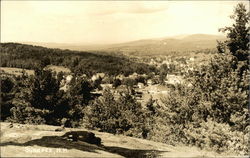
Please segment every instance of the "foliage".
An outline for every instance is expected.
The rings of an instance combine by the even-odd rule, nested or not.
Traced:
[[[89,81],[84,77],[76,77],[72,79],[70,83],[70,88],[68,92],[69,97],[74,98],[73,100],[75,101],[74,104],[78,104],[83,105],[83,104],[87,105],[88,103],[92,98],[91,91],[96,87],[93,87],[91,82]]]
[[[135,84],[136,86],[136,80],[132,78],[124,78],[122,81],[122,85],[127,85],[125,86],[132,88]]]
[[[50,112],[48,110],[42,109],[38,109],[34,108],[31,104],[32,95],[31,90],[31,86],[30,84],[33,78],[29,78],[26,74],[23,74],[22,76],[16,79],[16,91],[12,101],[13,107],[10,109],[11,115],[8,119],[9,120],[12,122],[22,123],[26,123],[39,124],[44,123],[47,121],[43,118]]]
[[[97,99],[91,104],[86,109],[86,126],[90,128],[98,129],[102,131],[113,133],[124,133],[127,135],[135,136],[135,135],[139,136],[143,129],[142,127],[144,122],[143,122],[145,118],[144,117],[143,110],[141,106],[138,102],[136,102],[135,98],[127,92],[122,93],[117,100],[114,97],[110,90],[105,90],[103,96]]]
[[[113,82],[113,87],[117,88],[117,87],[121,85],[121,80],[119,79],[115,79]]]
[[[220,152],[224,152],[233,151],[241,155],[248,153],[248,144],[249,136],[248,132],[246,133],[239,131],[232,131],[229,125],[228,124],[224,124],[218,123],[209,119],[207,121],[203,121],[200,123],[200,127],[194,127],[192,123],[186,126],[188,127],[183,129],[186,138],[185,142],[191,145],[195,145],[202,148],[211,148],[215,151]]]
[[[243,4],[238,4],[235,9],[235,15],[231,17],[235,20],[235,23],[232,27],[226,27],[223,31],[228,32],[228,39],[225,43],[219,42],[218,49],[219,54],[215,55],[208,64],[195,69],[195,71],[189,73],[186,77],[187,81],[192,85],[190,86],[178,85],[174,87],[170,95],[165,98],[165,114],[164,119],[169,128],[165,129],[166,137],[168,139],[162,140],[168,142],[179,142],[198,146],[202,148],[209,148],[220,152],[233,151],[241,155],[248,154],[248,134],[250,125],[248,104],[249,92],[249,70],[247,56],[248,43],[247,34],[248,29],[246,26],[248,19],[248,15]],[[225,51],[227,46],[229,53]]]
[[[229,27],[221,28],[220,31],[225,32],[227,33],[227,37],[228,39],[225,43],[229,50],[232,55],[236,56],[239,61],[244,61],[248,60],[249,39],[249,35],[250,27],[248,26],[250,18],[250,13],[248,12],[247,11],[246,7],[243,3],[239,3],[235,8],[234,13],[230,18],[234,20],[234,24],[233,25]],[[223,52],[223,50],[220,51]]]
[[[34,67],[41,66],[43,67],[49,64],[68,67],[76,74],[85,74],[90,76],[98,72],[102,72],[109,75],[116,75],[123,74],[127,76],[135,72],[140,74],[147,73],[153,71],[157,71],[155,67],[142,63],[138,63],[134,60],[121,55],[117,56],[117,55],[110,54],[103,52],[85,52],[65,50],[55,49],[51,49],[43,47],[38,46],[34,46],[16,43],[1,43],[0,48],[1,66],[6,67],[13,67],[30,69],[34,69]]]
[[[0,83],[1,89],[1,120],[6,120],[7,117],[10,117],[11,113],[10,114],[10,109],[13,107],[12,100],[15,94],[14,95],[15,91],[14,88],[15,86],[14,79],[10,77],[3,77],[5,76],[1,77],[1,85]]]
[[[166,78],[168,71],[170,71],[170,70],[166,64],[164,64],[160,66],[159,78],[159,82],[160,84],[164,84],[164,82]]]
[[[195,145],[200,147],[213,149],[219,152],[231,150],[238,153],[244,154],[248,153],[246,136],[248,131],[247,130],[250,126],[249,122],[248,99],[248,90],[245,88],[250,86],[246,76],[250,73],[246,70],[243,76],[238,73],[239,69],[234,69],[237,65],[237,59],[231,55],[217,55],[210,61],[209,65],[203,66],[198,69],[187,76],[189,81],[193,85],[190,87],[179,85],[175,86],[169,96],[164,100],[165,106],[164,116],[165,122],[169,128],[165,128],[166,137],[163,141],[171,143],[179,142],[191,145]],[[155,135],[161,133],[156,131]]]
[[[59,90],[59,82],[55,79],[50,71],[39,69],[35,70],[35,75],[30,77],[25,74],[15,80],[17,83],[15,89],[16,91],[12,101],[13,106],[10,111],[11,112],[11,116],[9,120],[20,123],[31,123],[38,124],[45,123],[49,124],[56,125],[60,124],[57,119],[64,116],[65,113],[61,113],[65,109],[63,104],[63,100],[61,99],[63,94]]]

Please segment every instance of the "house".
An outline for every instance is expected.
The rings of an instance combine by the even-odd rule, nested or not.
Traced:
[[[120,85],[120,86],[116,88],[116,92],[118,93],[123,92],[128,90],[127,86],[123,85]]]
[[[69,84],[73,78],[73,75],[64,75],[63,78],[60,83],[60,90],[67,91],[69,88]]]
[[[137,85],[139,89],[144,88],[144,84],[140,82],[137,84]]]
[[[157,88],[154,84],[154,86],[149,86],[148,89],[148,93],[150,94],[154,94],[158,92]]]
[[[174,75],[172,75],[168,74],[165,81],[166,84],[173,84],[171,85],[179,84],[183,83],[183,79],[182,76]]]
[[[73,79],[73,75],[67,75],[66,78],[66,83],[71,83],[69,82]]]
[[[152,85],[153,83],[154,82],[150,79],[148,80],[147,81],[147,85]]]
[[[116,79],[122,80],[126,77],[122,74],[119,75],[118,76],[117,74]]]
[[[70,85],[66,84],[64,85],[61,87],[60,88],[61,91],[62,89],[65,93],[69,88],[69,86]]]
[[[94,81],[100,78],[102,78],[103,79],[105,75],[105,73],[96,73],[96,74],[92,76],[91,80]]]
[[[100,86],[104,89],[111,89],[113,85],[111,84],[100,84]]]
[[[142,98],[143,92],[139,91],[136,91],[135,95],[136,99],[140,100]]]
[[[139,76],[138,75],[137,73],[133,73],[133,74],[128,76],[128,78],[135,79]]]
[[[86,78],[88,76],[86,74],[82,74],[81,77],[82,78]]]
[[[133,88],[138,89],[140,87],[137,85],[133,85]]]

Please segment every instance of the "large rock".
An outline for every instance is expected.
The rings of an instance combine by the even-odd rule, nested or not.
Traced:
[[[100,145],[101,143],[101,138],[95,136],[95,134],[91,132],[83,131],[71,131],[66,133],[61,137],[68,139],[68,140],[77,141],[81,141],[86,142],[92,144]]]

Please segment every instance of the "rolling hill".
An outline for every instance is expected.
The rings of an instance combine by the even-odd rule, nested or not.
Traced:
[[[30,43],[28,44],[32,44],[44,46],[51,48],[71,49],[72,50],[90,51],[90,50],[110,52],[117,53],[121,53],[127,55],[133,55],[137,56],[146,55],[167,55],[172,52],[194,51],[208,49],[215,49],[217,44],[216,40],[218,40],[222,41],[226,39],[224,36],[204,34],[194,34],[190,35],[181,35],[172,37],[164,38],[147,39],[128,42],[126,43],[115,44],[103,45],[85,45],[77,44],[73,45],[71,44],[39,43]]]
[[[33,69],[41,65],[50,65],[63,66],[70,69],[72,72],[77,73],[86,74],[90,76],[95,73],[100,72],[111,75],[123,74],[126,75],[132,74],[135,72],[141,74],[150,72],[156,68],[152,66],[141,62],[138,62],[131,58],[119,54],[115,54],[99,51],[100,52],[92,51],[79,51],[56,49],[17,43],[0,43],[0,55],[1,61],[0,66],[3,67],[21,68],[28,69]]]

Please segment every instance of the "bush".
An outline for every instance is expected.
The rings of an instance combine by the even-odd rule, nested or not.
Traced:
[[[237,131],[232,131],[232,130],[228,124],[225,124],[217,123],[209,119],[207,122],[203,121],[200,125],[200,127],[196,128],[191,124],[187,125],[183,130],[185,134],[186,139],[187,143],[203,148],[212,149],[215,151],[220,152],[235,152],[238,154],[243,155],[248,153],[248,134],[244,134],[243,132]]]
[[[11,118],[9,118],[9,121],[19,123],[26,124],[42,124],[46,123],[46,121],[44,117],[49,113],[49,110],[45,110],[35,109],[35,108],[24,104],[20,104],[20,105],[14,107],[10,110],[12,114]]]

